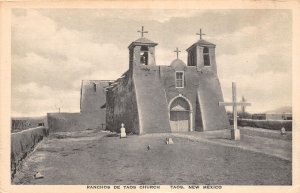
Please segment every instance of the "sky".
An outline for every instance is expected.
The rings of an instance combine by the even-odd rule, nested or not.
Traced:
[[[216,59],[219,77],[225,102],[231,100],[231,83],[236,81],[238,101],[243,96],[252,103],[251,107],[247,107],[247,112],[262,112],[275,109],[284,106],[291,106],[292,100],[292,16],[290,10],[166,10],[162,10],[78,9],[12,9],[12,34],[11,38],[12,66],[12,116],[39,116],[44,115],[48,112],[57,112],[59,107],[64,112],[80,112],[80,88],[82,80],[113,80],[119,78],[128,68],[129,61],[128,52],[128,45],[141,36],[137,32],[143,26],[148,32],[145,37],[159,44],[156,48],[156,65],[169,65],[176,57],[174,50],[178,47],[181,51],[179,58],[186,62],[187,54],[185,50],[199,39],[198,33],[200,28],[206,35],[202,38],[216,45]]]

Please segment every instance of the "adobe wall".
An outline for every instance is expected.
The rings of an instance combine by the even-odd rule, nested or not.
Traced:
[[[248,126],[249,127],[261,128],[271,130],[276,130],[280,131],[283,126],[286,130],[287,131],[292,131],[292,120],[261,120],[243,119],[238,119],[238,126],[244,127]],[[234,120],[230,119],[230,124],[233,125],[233,121]]]
[[[48,121],[49,132],[54,132],[59,131],[57,132],[64,131],[72,131],[81,130],[81,126],[79,121],[80,113],[47,113],[47,117]]]
[[[99,119],[98,115],[92,112],[93,113],[89,113],[85,112],[87,113],[48,113],[47,115],[49,131],[52,132],[71,131],[75,131],[91,129],[99,129],[103,130],[105,129],[105,125],[100,125],[104,122],[105,124],[105,118],[103,122],[103,120]]]
[[[224,129],[229,128],[229,122],[224,107],[218,105],[219,101],[223,101],[223,97],[219,81],[216,75],[209,70],[202,69],[199,72],[195,66],[178,66],[137,66],[134,68],[133,81],[134,81],[138,112],[139,116],[139,125],[140,133],[172,132],[171,131],[169,120],[169,104],[172,99],[181,95],[188,99],[192,106],[192,118],[193,130],[200,131]],[[184,88],[175,88],[175,71],[184,71]]]
[[[281,135],[280,129],[278,130],[257,128],[248,126],[241,126],[243,127],[239,127],[241,134],[242,135],[246,135],[255,137],[259,136],[260,137],[269,138],[275,140],[275,139],[288,140],[292,140],[293,136],[292,135],[292,131],[286,131],[286,133],[285,135]]]
[[[116,131],[118,129],[114,128],[114,100],[115,102],[114,97],[114,92],[110,89],[108,89],[106,93],[106,126],[108,130],[112,131]]]
[[[219,81],[216,75],[210,70],[204,68],[199,69],[195,66],[174,65],[170,66],[134,66],[132,77],[129,70],[125,77],[119,80],[116,86],[107,92],[107,103],[106,109],[108,129],[119,132],[121,123],[124,123],[127,131],[139,134],[165,132],[171,132],[169,117],[169,104],[172,99],[181,95],[188,99],[192,107],[192,118],[193,130],[200,131],[224,129],[229,128],[229,122],[226,114],[225,107],[219,107],[219,101],[223,101],[223,97]],[[184,88],[175,88],[175,71],[184,71]]]
[[[163,86],[161,82],[160,73],[160,66],[137,66],[133,69],[134,71],[133,78],[135,87],[136,97],[138,110],[139,114],[140,132],[142,134],[146,133],[171,132],[170,124],[169,123],[168,106],[166,93]]]
[[[106,129],[106,108],[101,108],[106,102],[106,93],[104,87],[108,86],[109,82],[108,80],[83,80],[81,85],[80,106],[80,113],[48,113],[47,115],[48,125],[50,132],[63,131],[74,131],[90,129],[99,129],[103,130]]]
[[[196,101],[196,105],[195,120],[195,131],[201,132],[204,131],[203,124],[202,114],[201,111],[200,107],[200,103],[198,99],[198,97],[197,97]]]
[[[25,130],[20,132],[14,133],[11,134],[11,174],[12,178],[13,178],[20,163],[27,155],[30,151],[32,151],[36,144],[40,141],[46,136],[48,135],[48,130],[46,127],[42,126],[43,127],[38,127]]]
[[[109,85],[110,80],[83,80],[82,83],[81,88],[80,107],[81,117],[86,117],[87,120],[85,125],[89,124],[91,127],[95,127],[95,125],[96,125],[104,129],[107,127],[104,125],[106,122],[106,110],[105,108],[101,108],[106,102],[106,94],[105,87]],[[80,120],[84,121],[83,119]]]
[[[161,80],[164,88],[166,92],[167,99],[167,103],[169,106],[170,101],[181,94],[186,98],[187,98],[192,105],[192,109],[193,113],[192,122],[195,123],[196,109],[196,103],[198,83],[198,76],[197,72],[195,72],[197,67],[195,66],[185,66],[185,67],[181,69],[177,69],[173,68],[170,66],[161,66],[160,71]],[[184,71],[184,88],[176,88],[175,85],[175,74],[176,70],[179,71]],[[168,112],[169,114],[169,110],[167,107]]]
[[[107,119],[107,129],[111,131],[120,132],[121,124],[125,123],[126,133],[130,133],[139,134],[139,124],[136,97],[134,84],[131,77],[131,72],[127,71],[122,79],[119,79],[117,86],[107,92],[107,101],[106,106],[107,116],[106,121]]]
[[[180,94],[187,98],[192,105],[193,115],[192,121],[193,123],[193,129],[197,131],[216,130],[229,128],[229,122],[226,114],[225,107],[219,107],[218,105],[219,101],[223,101],[223,97],[219,81],[216,75],[212,71],[202,68],[198,72],[197,67],[193,66],[178,67],[166,66],[160,66],[160,75],[162,83],[166,92],[167,100],[168,105],[172,99]],[[184,88],[175,88],[175,71],[184,71]]]
[[[223,102],[223,95],[221,89],[220,83],[218,78],[213,72],[203,69],[200,73],[198,85],[197,95],[202,115],[203,131],[213,130],[226,129],[230,127],[228,118],[226,112],[225,107],[223,106],[219,106],[219,102]]]
[[[80,112],[82,113],[87,112],[91,113],[92,112],[105,112],[105,109],[101,109],[101,106],[105,104],[106,100],[106,98],[105,87],[109,85],[109,81],[107,80],[83,80],[82,83],[81,88],[80,107]]]

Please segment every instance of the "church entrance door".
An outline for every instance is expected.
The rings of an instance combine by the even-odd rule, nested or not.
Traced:
[[[171,131],[174,132],[188,132],[190,127],[190,111],[189,104],[184,98],[180,97],[178,97],[171,103],[170,110],[170,121]]]

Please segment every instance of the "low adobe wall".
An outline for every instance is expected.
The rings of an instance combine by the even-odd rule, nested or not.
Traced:
[[[282,135],[280,130],[273,130],[265,129],[250,127],[239,127],[240,130],[242,135],[244,135],[256,137],[261,137],[273,139],[290,140],[292,140],[292,132],[286,132],[286,134],[284,135]]]
[[[20,163],[27,155],[30,151],[32,151],[36,144],[43,139],[43,137],[47,136],[48,134],[48,130],[46,127],[42,126],[25,130],[20,132],[14,133],[11,134],[11,175],[13,179],[13,177]]]
[[[105,130],[106,126],[105,125],[105,120],[106,119],[102,120],[98,113],[48,113],[47,116],[49,132],[54,132],[71,131],[75,131],[91,129],[98,129]]]
[[[79,121],[80,113],[48,113],[47,116],[49,131],[50,132],[60,131],[79,130],[80,126],[78,125],[80,124]]]
[[[272,130],[280,130],[283,126],[286,130],[287,131],[292,131],[292,121],[290,120],[261,120],[243,119],[238,119],[238,126],[246,126],[251,127],[262,128]],[[230,122],[231,126],[233,124],[233,120],[231,118]]]

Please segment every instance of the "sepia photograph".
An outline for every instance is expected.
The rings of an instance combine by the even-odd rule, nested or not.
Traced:
[[[159,190],[167,184],[170,191],[201,190],[209,189],[216,190],[231,186],[278,186],[291,187],[295,184],[293,155],[295,134],[293,94],[293,54],[295,47],[293,43],[293,10],[273,8],[263,9],[242,9],[166,8],[151,8],[59,7],[12,7],[10,11],[10,94],[9,137],[9,147],[10,185],[17,187],[24,185],[83,185],[85,189],[110,190]]]

